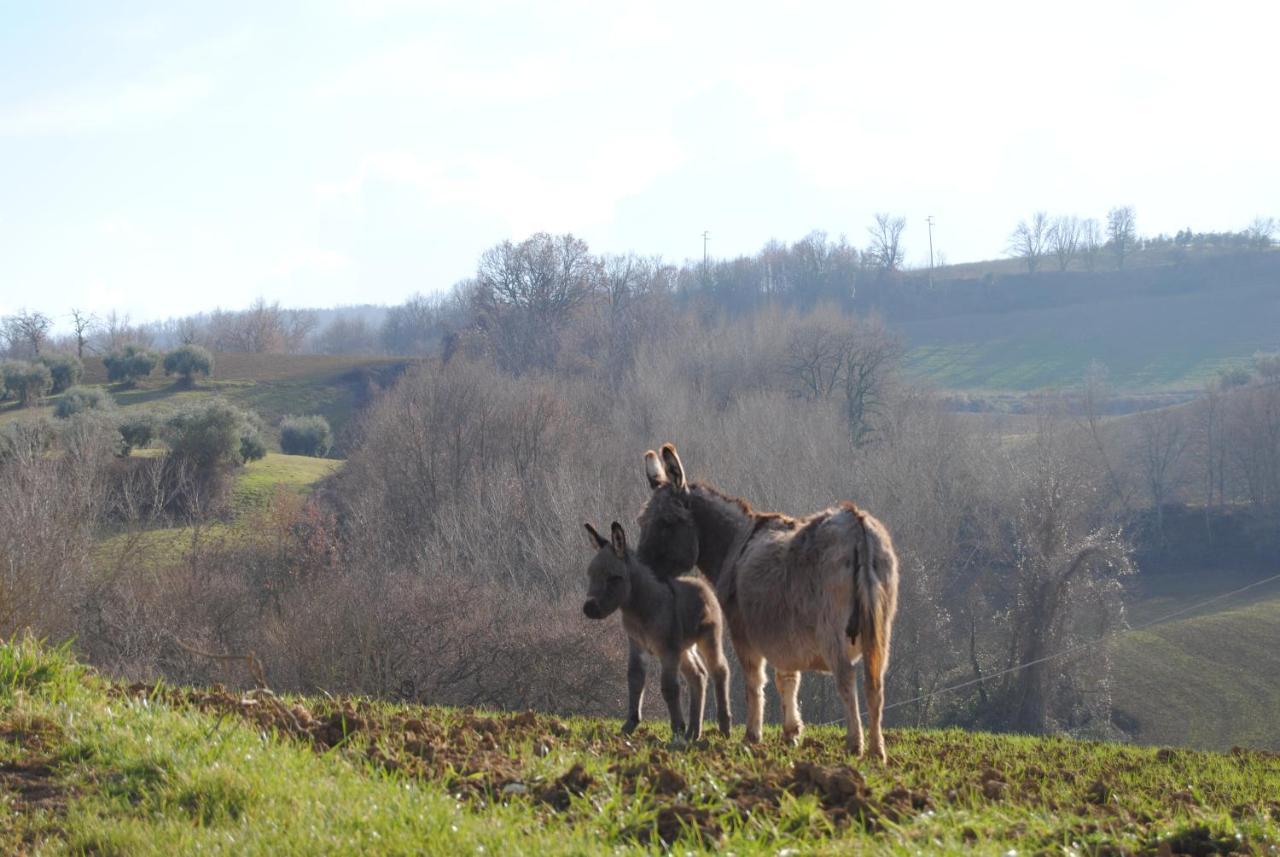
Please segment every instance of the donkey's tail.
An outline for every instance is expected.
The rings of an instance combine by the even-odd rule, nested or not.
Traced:
[[[887,667],[892,626],[897,604],[898,574],[898,561],[888,532],[876,518],[854,507],[854,512],[861,534],[853,570],[857,598],[849,622],[850,636],[859,638],[866,668],[881,673]]]

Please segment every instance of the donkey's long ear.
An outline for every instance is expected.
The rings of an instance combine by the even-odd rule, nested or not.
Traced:
[[[620,558],[624,558],[627,550],[625,532],[620,522],[614,521],[611,526],[612,547],[616,555]]]
[[[657,454],[652,450],[647,450],[644,457],[646,477],[651,489],[655,489],[659,487],[667,481],[667,475]]]
[[[661,449],[661,461],[666,474],[673,486],[680,490],[686,490],[687,484],[684,469],[674,445],[666,442]]]
[[[591,546],[596,549],[601,548],[610,543],[606,539],[601,536],[590,523],[584,523],[584,526],[589,534],[591,539]]]

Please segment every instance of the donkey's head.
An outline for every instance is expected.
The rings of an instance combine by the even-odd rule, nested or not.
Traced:
[[[645,473],[652,492],[640,516],[641,532],[637,550],[641,561],[648,565],[659,577],[667,578],[689,573],[700,558],[698,532],[690,506],[689,486],[675,446],[669,443],[662,446],[660,454],[650,450],[645,453]]]
[[[629,599],[631,586],[626,537],[622,525],[615,521],[611,527],[611,539],[607,540],[598,533],[590,523],[584,525],[597,552],[588,567],[588,597],[583,606],[584,615],[592,619],[604,619]]]

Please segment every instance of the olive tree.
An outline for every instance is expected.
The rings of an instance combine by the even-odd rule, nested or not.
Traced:
[[[108,411],[114,409],[114,401],[109,394],[100,388],[94,387],[72,387],[63,394],[58,400],[54,410],[55,417],[66,419],[76,414],[89,411]]]
[[[73,355],[59,354],[42,356],[39,361],[49,368],[52,378],[51,393],[57,394],[69,389],[79,382],[83,374],[83,363]]]
[[[135,345],[129,345],[106,356],[103,360],[110,381],[119,383],[131,388],[141,379],[151,374],[157,363],[157,357],[153,352]]]
[[[163,368],[165,375],[179,375],[179,384],[189,387],[194,385],[194,379],[197,374],[208,377],[212,374],[214,366],[214,357],[208,350],[199,345],[187,343],[166,354],[163,360]]]
[[[322,457],[328,453],[332,445],[332,434],[329,424],[321,415],[287,416],[282,420],[280,427],[280,445],[283,453]]]
[[[28,406],[48,393],[53,385],[52,375],[48,367],[41,363],[34,363],[26,361],[14,360],[0,364],[0,372],[3,376],[4,387],[6,394],[17,399],[21,406]]]

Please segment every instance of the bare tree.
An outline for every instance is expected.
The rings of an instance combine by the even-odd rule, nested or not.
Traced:
[[[88,338],[92,330],[98,323],[97,317],[91,313],[80,309],[72,309],[70,313],[76,344],[78,358],[83,359],[85,346],[88,342]]]
[[[1164,507],[1175,490],[1181,475],[1179,466],[1188,444],[1188,437],[1183,420],[1176,414],[1165,410],[1145,411],[1137,417],[1139,440],[1139,461],[1142,474],[1153,509],[1156,534],[1161,543],[1165,542],[1164,519]]]
[[[1008,247],[1008,251],[1011,255],[1024,261],[1030,274],[1036,273],[1041,258],[1045,253],[1049,243],[1052,229],[1046,211],[1034,212],[1030,219],[1021,220],[1010,235]]]
[[[1059,271],[1066,271],[1079,248],[1081,236],[1081,224],[1078,218],[1074,216],[1064,215],[1055,219],[1049,231],[1048,237],[1050,248],[1058,263]]]
[[[481,257],[472,293],[473,304],[487,330],[500,363],[508,370],[518,372],[528,368],[552,368],[559,350],[559,335],[574,309],[592,293],[598,281],[599,264],[590,254],[586,243],[569,234],[555,236],[539,232],[518,245],[508,241],[489,249]]]
[[[874,217],[874,224],[867,229],[871,239],[867,254],[879,270],[886,273],[897,271],[903,262],[905,251],[900,241],[906,226],[906,218],[901,216],[893,216],[888,213],[877,213]]]
[[[1134,251],[1137,237],[1136,232],[1136,216],[1133,206],[1114,207],[1108,212],[1107,223],[1108,245],[1116,259],[1117,269],[1123,269],[1126,258]]]
[[[1005,513],[1010,541],[1014,611],[1006,667],[1021,667],[1008,673],[1003,687],[1005,726],[1029,732],[1043,732],[1063,716],[1054,717],[1055,678],[1068,668],[1051,660],[1056,653],[1081,642],[1084,627],[1095,639],[1121,623],[1123,609],[1117,576],[1131,572],[1130,545],[1116,533],[1098,526],[1094,483],[1078,445],[1085,439],[1071,436],[1055,418],[1042,416],[1037,430],[1013,463],[1009,510]],[[1094,682],[1093,695],[1105,688],[1105,669],[1098,663],[1105,655],[1097,650],[1087,653],[1086,678]],[[1064,701],[1067,706],[1080,706],[1083,695],[1075,692]]]
[[[786,343],[783,361],[783,373],[791,380],[794,392],[807,399],[826,400],[843,393],[845,416],[853,444],[860,446],[870,441],[883,406],[891,372],[902,350],[900,342],[887,331],[879,320],[860,321],[841,315],[839,311],[819,309],[815,315],[793,329]]]
[[[263,298],[258,298],[248,309],[240,311],[215,310],[210,318],[208,328],[209,345],[216,351],[252,353],[297,353],[316,324],[316,316],[312,311],[283,309],[278,301],[268,304]]]
[[[1097,220],[1093,218],[1087,218],[1080,223],[1079,251],[1085,263],[1087,270],[1092,271],[1096,270],[1097,263],[1103,246],[1103,238],[1101,229]]]
[[[23,309],[16,314],[3,319],[3,332],[11,351],[17,356],[39,357],[43,345],[47,342],[53,320],[39,311],[31,312]]]
[[[1252,221],[1245,230],[1246,238],[1251,249],[1265,250],[1271,246],[1276,229],[1276,222],[1274,218],[1259,216]]]

